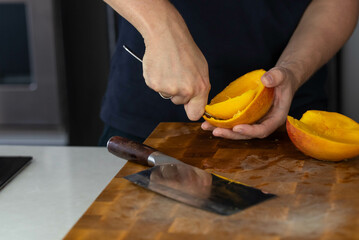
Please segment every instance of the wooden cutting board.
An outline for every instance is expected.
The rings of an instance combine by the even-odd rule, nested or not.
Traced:
[[[128,162],[68,233],[65,239],[156,239],[160,240],[175,239],[263,239],[267,240],[292,239],[359,239],[359,157],[337,163],[319,161],[305,156],[294,147],[283,128],[274,133],[268,138],[243,141],[228,140],[214,137],[208,132],[201,130],[199,123],[161,123],[144,143],[190,164],[278,195],[280,196],[230,216],[221,216],[185,205],[134,185],[121,177],[143,170],[147,168]]]

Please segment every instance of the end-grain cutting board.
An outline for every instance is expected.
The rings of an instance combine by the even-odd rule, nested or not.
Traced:
[[[273,240],[286,239],[359,239],[359,157],[338,163],[319,161],[305,156],[295,148],[288,138],[284,128],[276,132],[266,139],[256,139],[244,141],[227,140],[214,137],[208,132],[201,130],[199,123],[161,123],[144,143],[185,162],[278,195],[279,197],[265,202],[230,216],[221,216],[179,203],[147,190],[141,188],[129,182],[121,177],[146,169],[145,167],[131,163],[127,163],[80,219],[67,235],[65,239],[156,239],[160,240],[177,239],[267,239]]]

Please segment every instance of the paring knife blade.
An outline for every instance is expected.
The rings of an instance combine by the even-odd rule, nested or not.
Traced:
[[[229,215],[237,212],[271,198],[276,197],[273,194],[265,193],[258,189],[243,184],[238,182],[229,180],[225,178],[198,168],[189,165],[182,162],[177,159],[160,152],[155,149],[119,136],[115,136],[110,139],[107,144],[108,151],[119,157],[123,158],[129,161],[152,167],[152,168],[124,177],[128,180],[140,186],[158,193],[170,198],[198,208],[224,215]]]

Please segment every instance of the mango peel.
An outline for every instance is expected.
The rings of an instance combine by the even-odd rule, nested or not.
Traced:
[[[266,71],[262,69],[258,70],[255,70],[240,77],[231,83],[221,92],[215,96],[205,108],[206,113],[203,117],[205,120],[214,126],[224,128],[232,128],[236,125],[243,124],[250,124],[254,123],[264,116],[269,110],[271,108],[274,96],[274,88],[267,88],[261,83],[261,78]]]
[[[353,120],[346,116],[338,113],[315,110],[310,110],[303,114],[302,118],[298,120],[290,116],[287,117],[286,126],[288,136],[296,147],[305,154],[315,159],[329,161],[338,161],[355,157],[359,155],[359,124]]]

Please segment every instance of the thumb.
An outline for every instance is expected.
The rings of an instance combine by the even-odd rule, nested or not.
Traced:
[[[279,67],[274,67],[265,73],[261,78],[261,80],[264,86],[271,88],[279,86],[284,80],[286,76],[286,73],[284,69]]]
[[[204,113],[204,109],[207,103],[207,99],[208,100],[206,96],[197,96],[193,98],[186,104],[184,104],[184,107],[187,115],[190,120],[193,121],[199,120],[203,115]]]

